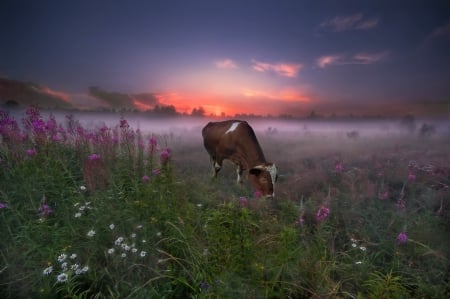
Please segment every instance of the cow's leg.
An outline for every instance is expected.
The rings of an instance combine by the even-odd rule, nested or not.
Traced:
[[[213,174],[213,178],[217,178],[217,175],[221,168],[222,163],[223,162],[216,159],[212,159],[211,161],[212,161]]]
[[[237,182],[238,184],[242,184],[243,182],[242,177],[243,171],[242,167],[238,164],[237,165],[237,170],[236,168],[237,176]]]

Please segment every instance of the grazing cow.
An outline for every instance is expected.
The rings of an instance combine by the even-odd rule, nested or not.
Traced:
[[[274,196],[274,185],[277,179],[277,169],[275,164],[267,162],[253,130],[249,124],[245,121],[235,120],[228,120],[220,122],[210,122],[203,128],[202,133],[205,148],[209,154],[212,162],[214,175],[216,177],[222,166],[223,160],[227,159],[234,163],[237,167],[237,179],[238,183],[242,183],[242,172],[248,170],[248,179],[256,190],[262,192],[263,195]]]

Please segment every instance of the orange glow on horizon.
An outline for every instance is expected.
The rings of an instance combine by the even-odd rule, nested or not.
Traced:
[[[68,103],[70,103],[70,95],[66,93],[53,90],[48,87],[44,86],[43,86],[38,90],[42,93],[47,94],[51,96],[56,97]]]
[[[181,94],[177,92],[160,93],[156,95],[159,103],[163,105],[173,105],[177,112],[189,114],[195,109],[202,107],[205,111],[205,115],[222,116],[233,116],[237,114],[276,115],[283,113],[283,108],[286,103],[302,105],[313,101],[299,90],[292,88],[274,92],[270,91],[264,91],[249,89],[243,89],[240,93],[235,96],[222,96],[203,94],[195,94],[191,93]]]
[[[153,108],[153,106],[146,104],[134,99],[133,102],[134,105],[138,110],[143,111],[149,110]]]

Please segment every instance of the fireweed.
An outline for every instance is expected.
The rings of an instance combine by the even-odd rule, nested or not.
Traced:
[[[124,120],[113,127],[85,128],[69,115],[64,128],[52,118],[43,119],[35,108],[27,112],[22,125],[0,111],[0,155],[2,187],[0,210],[5,240],[0,246],[4,260],[12,260],[2,272],[2,289],[8,297],[17,297],[17,290],[23,287],[23,297],[39,297],[41,282],[57,297],[163,297],[199,297],[200,289],[212,296],[222,298],[265,297],[338,297],[343,294],[353,297],[374,297],[364,280],[371,270],[386,274],[394,264],[415,284],[404,297],[425,298],[445,298],[446,248],[445,238],[431,238],[427,232],[440,230],[447,216],[445,204],[442,215],[429,220],[424,203],[446,195],[447,190],[436,190],[423,180],[424,174],[419,165],[407,170],[397,167],[396,157],[389,157],[389,163],[366,169],[373,177],[361,175],[355,189],[351,191],[337,180],[329,182],[338,192],[337,200],[316,203],[325,184],[323,180],[309,188],[289,190],[280,197],[279,206],[268,211],[263,201],[256,212],[242,208],[254,200],[251,196],[234,201],[226,208],[216,201],[224,194],[205,187],[193,174],[189,185],[175,185],[160,179],[164,177],[166,169],[162,164],[170,161],[172,152],[158,145],[156,136],[141,139],[141,132],[133,130]],[[21,189],[23,183],[36,168],[55,159],[60,159],[66,185],[53,185],[34,179],[32,188]],[[108,174],[110,187],[97,193],[92,192],[95,176],[85,176],[83,168],[95,167],[87,163],[95,164]],[[288,202],[292,193],[307,193],[311,204],[299,211]],[[304,223],[309,224],[310,217],[320,222],[329,220],[331,224],[316,230],[302,228],[302,237],[298,238],[298,230]],[[404,220],[415,230],[415,238],[410,245],[405,229],[396,232],[393,227]],[[144,229],[123,227],[123,219],[151,225]],[[317,162],[316,170],[325,169],[339,171],[335,164]],[[148,201],[147,209],[135,209],[130,200]],[[79,241],[77,254],[67,248],[56,252],[59,247]],[[448,185],[447,176],[432,177],[434,185]],[[48,193],[48,202],[36,203],[35,186],[38,194]],[[396,198],[409,202],[400,213],[396,212]],[[65,148],[57,155],[48,155],[50,147]],[[36,224],[36,216],[51,217],[51,221]],[[405,179],[408,188],[402,188],[400,197],[396,195]],[[136,195],[136,190],[144,185],[146,192]],[[141,184],[146,175],[150,177],[149,184]],[[28,253],[24,256],[15,252],[17,248]],[[173,230],[166,227],[168,222],[174,223]],[[409,171],[416,176],[414,180],[408,178]],[[352,159],[344,169],[352,169]],[[26,213],[30,214],[33,221],[27,222]],[[123,188],[125,179],[133,182]],[[54,166],[48,170],[58,174]],[[360,201],[351,199],[357,194]],[[329,218],[331,208],[335,216]],[[425,246],[431,250],[420,251]],[[414,209],[419,203],[421,210]]]
[[[319,223],[323,222],[326,218],[327,219],[330,213],[330,209],[329,208],[325,206],[321,206],[318,210],[316,214],[316,221]]]

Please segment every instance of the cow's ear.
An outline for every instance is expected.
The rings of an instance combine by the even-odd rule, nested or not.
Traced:
[[[259,168],[253,168],[249,170],[249,173],[253,175],[257,176],[263,171]]]

